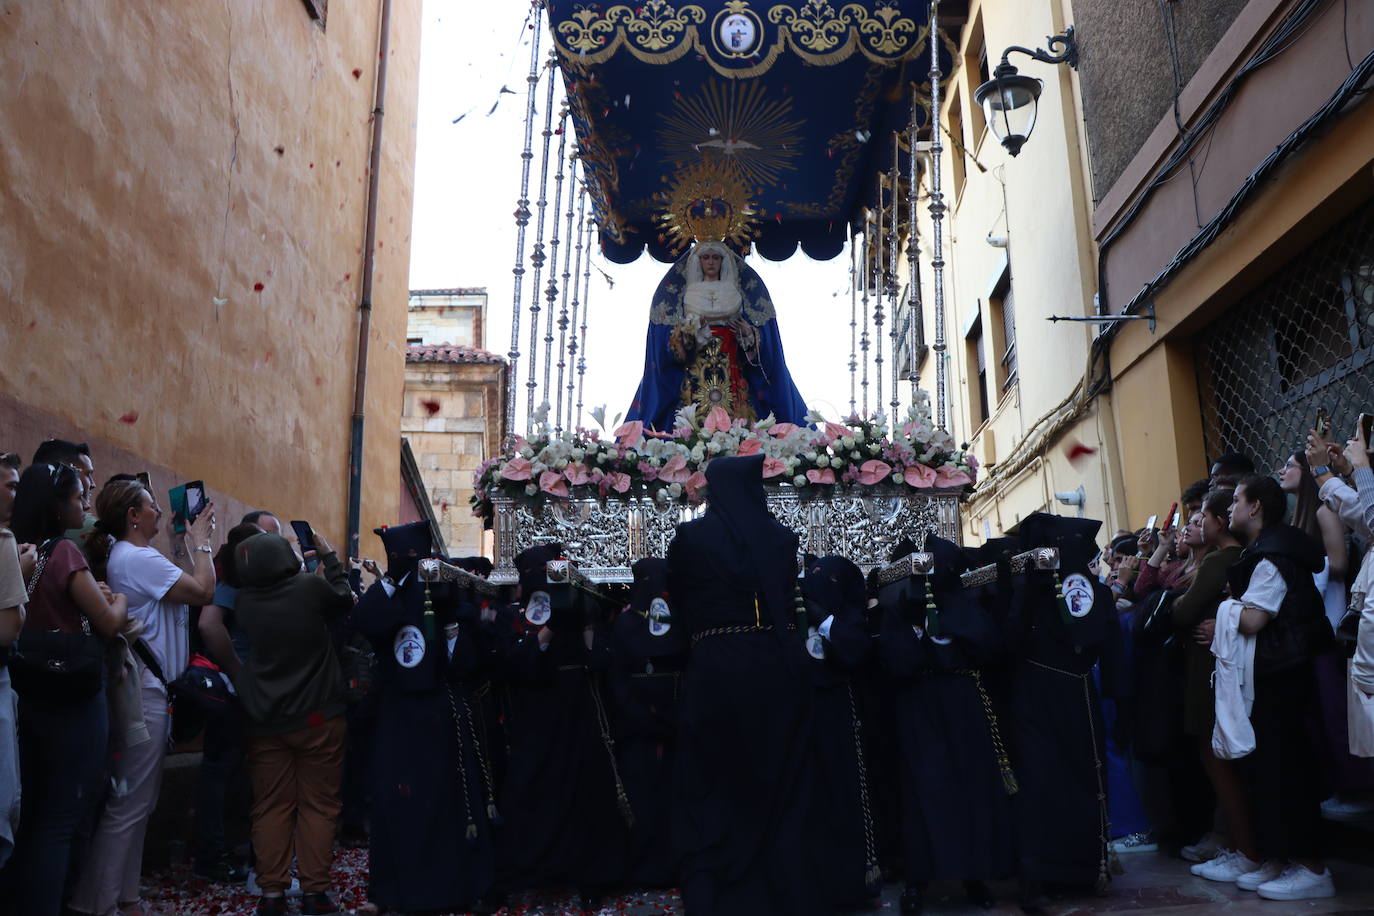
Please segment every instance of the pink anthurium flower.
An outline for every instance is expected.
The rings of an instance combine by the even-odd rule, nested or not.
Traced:
[[[554,496],[567,497],[569,493],[568,483],[560,472],[554,471],[545,471],[540,475],[539,484],[541,490]]]
[[[768,433],[777,438],[784,438],[792,433],[798,428],[795,424],[786,422],[781,422],[775,424],[768,429]]]
[[[972,483],[972,478],[964,471],[952,465],[947,464],[937,469],[936,475],[935,486],[940,487],[957,487]]]
[[[632,448],[638,446],[644,437],[644,423],[637,420],[624,423],[615,431],[614,436],[619,444]]]
[[[924,465],[907,465],[904,471],[904,479],[907,484],[915,488],[929,488],[935,485],[937,475],[934,469]]]
[[[529,480],[532,475],[532,466],[530,461],[517,454],[504,464],[501,470],[501,477],[508,480],[517,481]]]
[[[563,473],[570,485],[583,485],[588,484],[591,480],[591,471],[586,465],[580,462],[574,462],[568,464]]]
[[[806,472],[806,477],[811,483],[821,485],[833,485],[837,482],[833,469],[811,469]]]
[[[737,456],[742,457],[756,454],[762,449],[762,441],[757,439],[745,439],[740,442],[736,452]]]
[[[846,436],[852,435],[852,430],[842,425],[827,421],[825,424],[825,433],[830,443],[833,443]]]
[[[858,479],[861,484],[868,485],[875,485],[885,479],[891,471],[891,466],[877,459],[872,459],[863,463],[859,468]]]
[[[775,477],[785,473],[786,469],[786,464],[782,459],[771,457],[765,457],[763,464],[763,468],[762,475],[764,479]]]
[[[680,455],[674,455],[667,460],[659,471],[659,480],[669,483],[684,483],[690,477],[691,473],[687,468],[685,456]]]
[[[708,413],[703,428],[706,433],[725,432],[731,428],[731,419],[727,411],[723,407],[715,406]]]
[[[705,474],[699,471],[692,474],[684,484],[684,489],[690,501],[698,501],[701,491],[706,486],[706,479]]]
[[[631,484],[631,479],[628,474],[621,472],[611,472],[604,478],[610,489],[622,494],[628,491]]]

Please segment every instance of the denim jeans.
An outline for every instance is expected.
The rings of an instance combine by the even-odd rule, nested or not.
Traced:
[[[104,688],[92,697],[69,703],[46,702],[21,696],[19,704],[19,732],[22,796],[21,821],[15,851],[0,882],[0,896],[13,902],[14,912],[28,916],[59,916],[67,883],[73,833],[98,797],[108,737],[108,715]]]
[[[198,863],[206,864],[214,862],[227,852],[225,841],[226,803],[231,799],[243,798],[244,793],[233,791],[235,781],[247,778],[245,765],[246,745],[244,716],[238,703],[232,703],[223,715],[207,719],[203,735],[203,753],[196,784],[194,824],[195,844],[193,855]],[[248,812],[246,808],[234,813],[246,820]]]

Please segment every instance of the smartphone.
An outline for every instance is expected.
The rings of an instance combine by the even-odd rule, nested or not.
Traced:
[[[1167,515],[1165,517],[1164,530],[1170,530],[1176,525],[1179,506],[1177,501],[1172,503]]]
[[[1158,518],[1156,515],[1152,515],[1147,520],[1145,527],[1146,531],[1152,531],[1156,530],[1156,525]]]
[[[1323,407],[1317,410],[1314,429],[1318,436],[1324,439],[1329,437],[1331,427],[1331,423],[1329,413],[1327,409]]]
[[[294,520],[289,523],[294,532],[303,556],[312,551],[318,553],[312,529],[308,522],[300,520]],[[319,561],[317,556],[304,557],[307,571],[313,572],[318,565]]]
[[[189,524],[204,510],[206,503],[204,485],[202,481],[192,481],[173,488],[169,491],[169,507],[172,513],[174,533],[185,533]]]
[[[146,471],[141,471],[136,473],[135,477],[141,484],[141,485],[151,493],[152,488],[150,474]]]
[[[1374,451],[1374,414],[1361,413],[1358,420],[1359,426],[1366,450]]]

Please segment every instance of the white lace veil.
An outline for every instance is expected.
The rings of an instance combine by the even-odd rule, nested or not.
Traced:
[[[705,281],[699,258],[704,251],[715,251],[722,255],[720,281],[738,289],[738,265],[739,257],[725,245],[719,242],[709,241],[696,245],[689,254],[686,266],[686,279],[689,286]]]

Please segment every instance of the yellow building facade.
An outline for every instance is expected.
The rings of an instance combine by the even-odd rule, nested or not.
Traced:
[[[371,527],[395,522],[412,204],[421,3],[417,0],[391,0],[381,158],[370,161],[380,59],[382,2],[347,4],[252,0],[221,5],[76,3],[13,4],[0,19],[0,75],[8,89],[0,106],[0,184],[5,188],[0,218],[0,448],[30,455],[40,440],[53,436],[90,442],[100,482],[114,472],[149,471],[158,494],[187,479],[203,479],[220,508],[220,537],[245,508],[267,508],[284,518],[303,518],[344,549],[369,180],[377,170],[375,258],[362,451],[362,553],[380,555]]]

